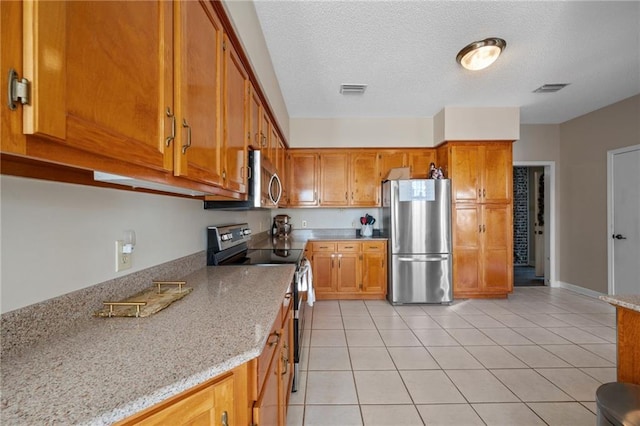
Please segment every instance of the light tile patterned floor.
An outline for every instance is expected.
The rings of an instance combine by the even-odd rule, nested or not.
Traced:
[[[595,392],[599,384],[616,380],[615,309],[607,303],[562,289],[542,287],[517,287],[507,300],[459,300],[451,306],[415,305],[393,307],[385,301],[318,301],[307,315],[299,391],[291,395],[287,426],[408,425],[595,425]]]

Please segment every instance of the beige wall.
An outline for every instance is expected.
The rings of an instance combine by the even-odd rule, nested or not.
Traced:
[[[524,161],[553,161],[558,162],[560,158],[560,126],[556,124],[551,125],[520,125],[520,139],[514,142],[513,147],[513,162]]]
[[[607,294],[607,242],[608,238],[607,225],[607,151],[640,143],[640,95],[638,95],[564,123],[560,124],[559,210],[560,220],[558,230],[560,249],[559,279],[564,282]]]
[[[263,92],[266,96],[285,138],[289,141],[289,116],[266,44],[256,13],[253,1],[222,1],[224,6],[237,34],[250,61],[253,69],[259,81]]]
[[[469,140],[516,140],[520,138],[520,107],[446,107],[435,116],[435,124],[434,141],[436,145],[446,140],[452,141]]]
[[[0,175],[1,195],[0,204],[2,249],[0,254],[1,270],[1,312],[6,312],[64,294],[204,250],[206,246],[206,226],[247,220],[254,230],[268,229],[270,222],[269,211],[231,212],[204,210],[202,201],[182,198],[19,178]],[[134,250],[132,269],[115,273],[115,241],[123,238],[123,232],[129,229],[136,230],[137,243]]]
[[[295,148],[359,147],[433,147],[433,120],[429,117],[419,117],[415,118],[290,118],[290,147]]]

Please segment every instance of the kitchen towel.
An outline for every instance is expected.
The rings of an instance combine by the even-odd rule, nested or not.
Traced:
[[[307,291],[307,303],[309,306],[313,306],[315,299],[315,293],[313,287],[313,277],[311,265],[310,261],[306,257],[301,261],[300,282],[300,291]]]

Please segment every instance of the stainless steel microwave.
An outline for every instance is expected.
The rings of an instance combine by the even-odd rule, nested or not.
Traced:
[[[242,210],[272,208],[277,208],[281,198],[283,190],[282,183],[273,164],[258,151],[249,151],[248,156],[249,167],[248,192],[247,200],[241,201],[237,200],[223,201],[219,200],[213,201],[204,201],[204,207],[206,209]]]

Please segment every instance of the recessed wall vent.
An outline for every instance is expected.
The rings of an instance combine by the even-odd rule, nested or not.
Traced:
[[[368,86],[365,84],[341,84],[340,89],[340,93],[343,94],[363,94]]]
[[[533,93],[551,93],[556,92],[569,85],[569,83],[559,83],[555,84],[545,84],[534,90]]]

